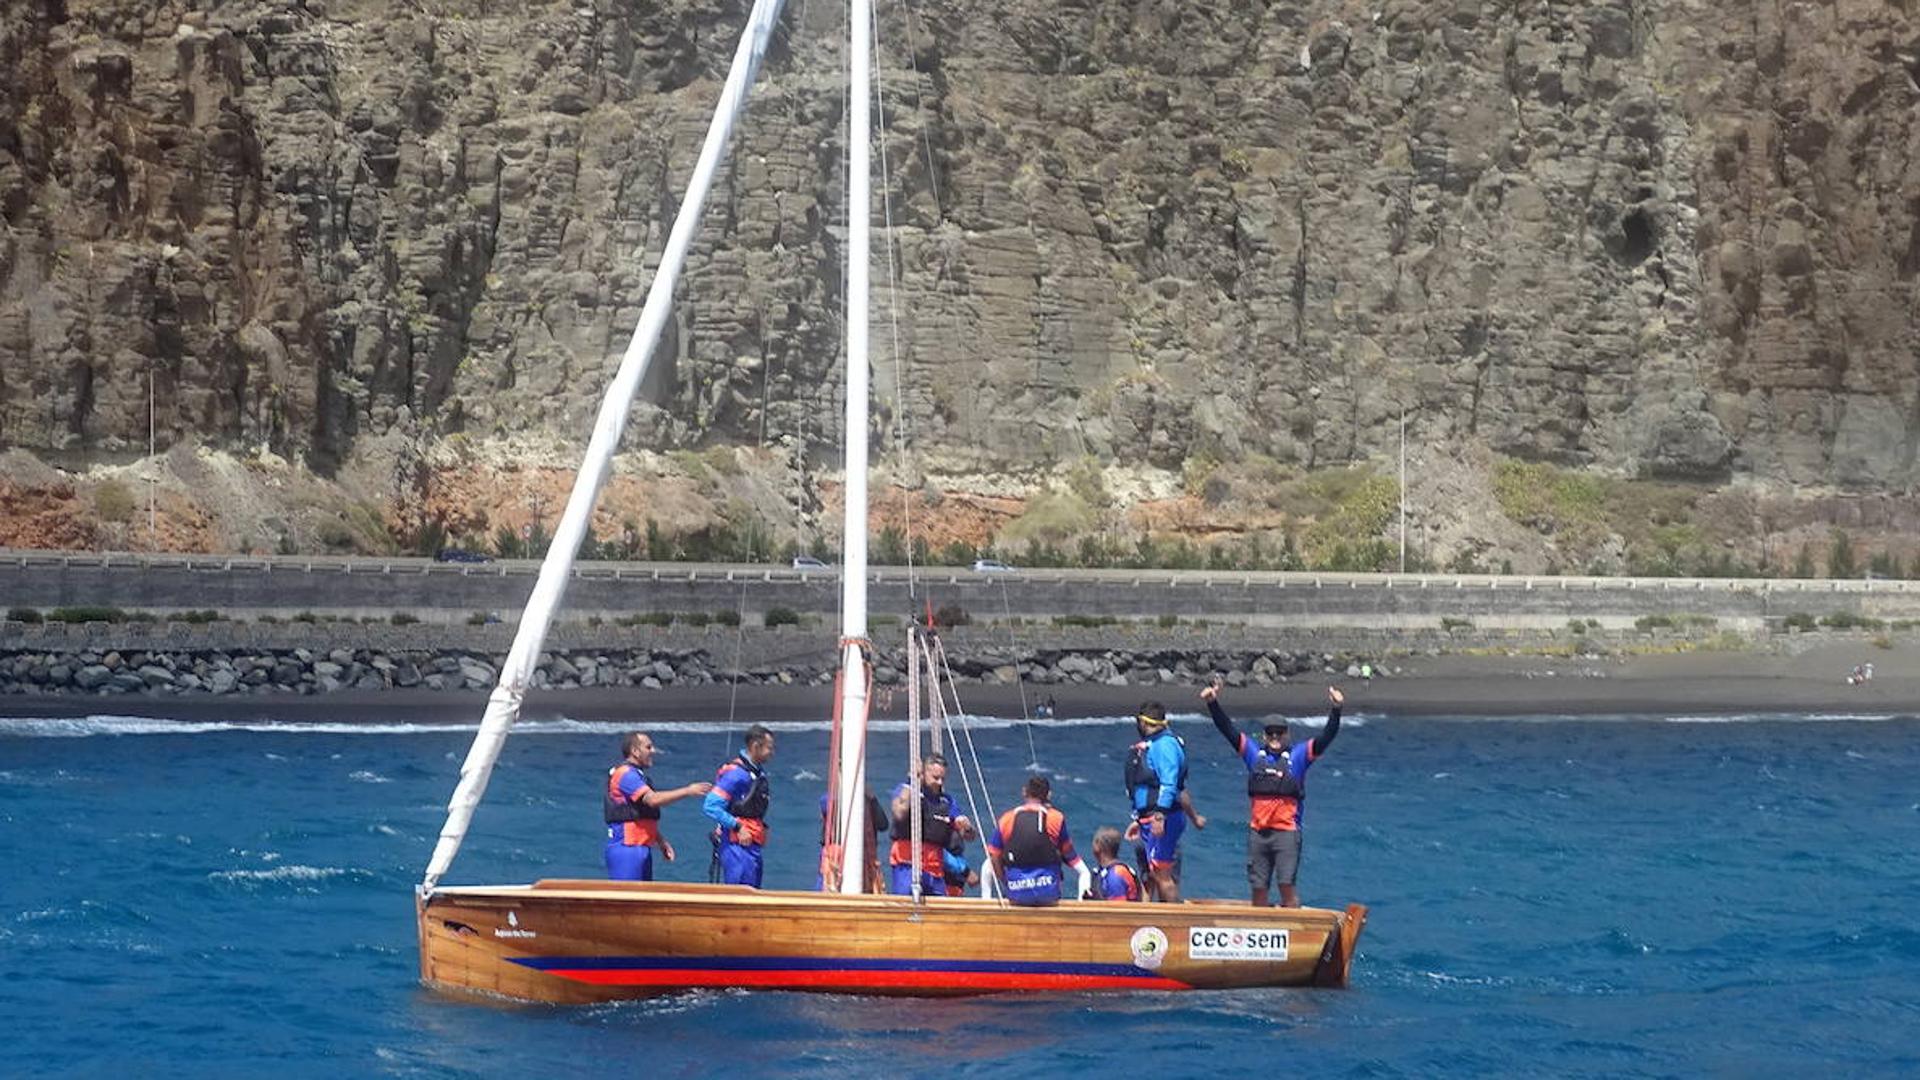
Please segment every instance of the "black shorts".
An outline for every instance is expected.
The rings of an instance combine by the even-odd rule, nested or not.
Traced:
[[[1299,830],[1276,830],[1250,830],[1248,850],[1248,879],[1251,886],[1258,889],[1268,888],[1270,878],[1277,878],[1276,884],[1290,886],[1295,884],[1302,847],[1302,836]]]

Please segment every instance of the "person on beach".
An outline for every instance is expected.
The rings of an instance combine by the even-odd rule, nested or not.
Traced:
[[[1283,907],[1300,907],[1296,881],[1302,845],[1301,814],[1306,771],[1324,753],[1338,734],[1344,695],[1338,688],[1328,686],[1329,713],[1322,732],[1309,741],[1290,745],[1288,727],[1284,722],[1265,724],[1262,743],[1258,744],[1236,729],[1219,701],[1219,680],[1200,691],[1216,727],[1239,756],[1248,773],[1247,789],[1251,804],[1247,867],[1253,907],[1269,906],[1269,882],[1277,880]]]
[[[715,839],[720,881],[727,884],[742,884],[759,889],[763,873],[763,849],[767,839],[766,815],[770,802],[770,785],[764,767],[774,754],[775,742],[773,732],[757,723],[747,729],[743,748],[735,758],[722,765],[702,804],[705,815],[716,822]]]
[[[1090,887],[1091,873],[1073,847],[1063,812],[1050,805],[1050,783],[1046,777],[1035,775],[1025,781],[1022,804],[1002,814],[987,834],[986,850],[1012,904],[1027,906],[1057,906],[1062,896],[1060,868],[1063,863],[1073,867],[1079,879],[1073,896],[1084,895]]]
[[[1132,868],[1118,858],[1122,836],[1118,829],[1107,826],[1097,830],[1091,840],[1098,867],[1093,888],[1084,893],[1083,899],[1117,902],[1137,902],[1143,898],[1138,876]]]
[[[654,789],[645,771],[652,766],[655,748],[649,734],[636,731],[625,736],[622,745],[623,760],[609,768],[605,789],[604,817],[607,827],[605,862],[610,880],[650,881],[653,877],[653,849],[658,846],[667,861],[674,861],[675,850],[658,828],[661,808],[680,799],[708,793],[712,785],[702,782],[664,791]]]
[[[1156,701],[1144,702],[1135,718],[1139,740],[1131,747],[1125,768],[1125,779],[1141,841],[1152,897],[1163,902],[1178,902],[1180,891],[1175,871],[1179,841],[1188,821],[1180,796],[1185,792],[1188,768],[1184,742],[1171,732],[1163,704]]]
[[[943,790],[947,766],[942,755],[930,753],[922,760],[918,788],[922,812],[919,852],[912,849],[911,814],[914,783],[900,783],[891,794],[890,892],[896,895],[912,895],[917,868],[922,895],[942,896],[947,894],[944,853],[955,839],[962,843],[976,834],[972,822],[959,812],[954,798]]]

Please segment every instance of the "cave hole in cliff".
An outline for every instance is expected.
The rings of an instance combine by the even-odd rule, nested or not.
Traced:
[[[1616,253],[1619,260],[1625,265],[1637,265],[1644,262],[1652,253],[1657,244],[1657,228],[1644,209],[1636,208],[1628,213],[1621,221],[1621,232]]]

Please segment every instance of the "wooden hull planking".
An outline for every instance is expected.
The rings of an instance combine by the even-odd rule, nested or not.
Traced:
[[[636,998],[698,987],[741,988],[916,996],[951,996],[1010,991],[1136,991],[1345,985],[1367,909],[1256,909],[1244,903],[1204,901],[1174,905],[1070,903],[1050,908],[1021,908],[979,898],[931,898],[916,907],[909,898],[754,890],[736,886],[545,879],[530,886],[444,888],[420,900],[418,907],[422,981],[431,988],[567,1005]]]

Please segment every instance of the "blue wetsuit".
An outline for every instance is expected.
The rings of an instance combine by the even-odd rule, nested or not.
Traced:
[[[754,839],[743,842],[737,831],[744,822],[764,836],[764,818],[770,798],[770,787],[765,772],[744,751],[719,769],[712,788],[703,800],[703,812],[718,824],[717,837],[722,882],[760,888],[763,872],[763,844]]]

